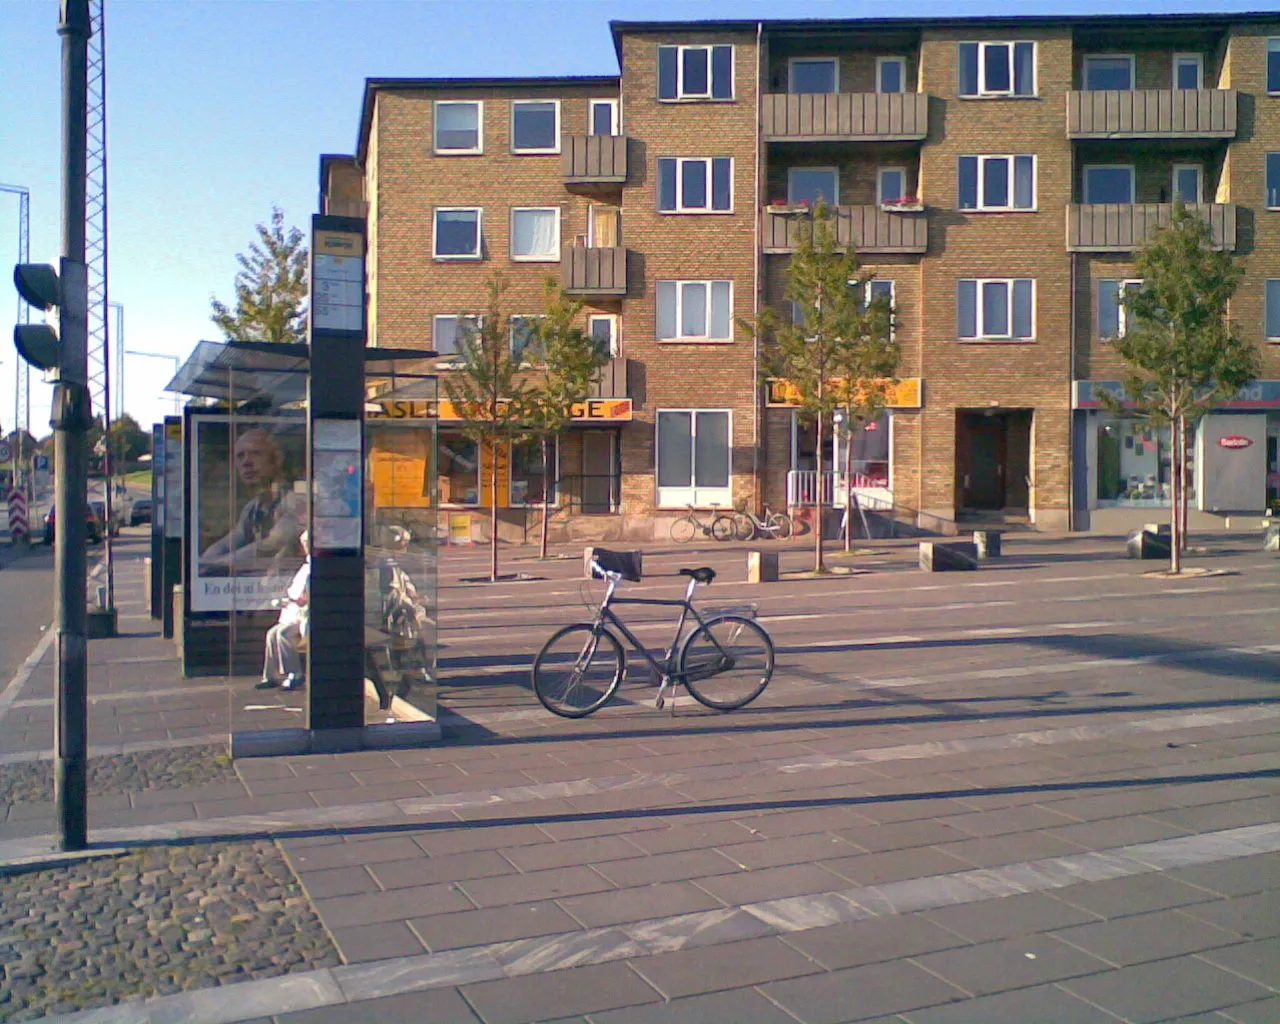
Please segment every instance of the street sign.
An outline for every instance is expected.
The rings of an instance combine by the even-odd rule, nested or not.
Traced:
[[[33,467],[36,472],[49,472],[50,468],[50,459],[48,455],[44,454],[36,454],[33,459]]]
[[[28,517],[28,512],[25,493],[19,488],[15,487],[8,494],[8,517],[10,536],[16,543],[20,537],[25,538],[29,536]]]
[[[8,442],[0,441],[0,462],[7,462],[11,460],[12,456],[11,446]]]

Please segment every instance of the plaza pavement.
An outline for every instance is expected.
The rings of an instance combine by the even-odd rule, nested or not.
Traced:
[[[722,573],[699,604],[755,603],[779,650],[774,682],[755,706],[723,716],[681,700],[673,714],[653,710],[647,675],[635,665],[620,698],[586,721],[561,721],[540,709],[526,687],[531,656],[555,627],[585,616],[580,550],[544,564],[504,551],[505,568],[542,578],[489,586],[459,582],[484,570],[484,550],[446,553],[441,574],[441,715],[448,741],[435,748],[237,761],[232,775],[202,786],[130,789],[96,798],[90,813],[95,844],[168,849],[271,838],[279,845],[344,964],[56,1018],[69,1021],[504,1022],[889,1022],[897,1024],[1160,1021],[1260,1024],[1280,1020],[1280,760],[1277,756],[1280,577],[1254,534],[1220,534],[1191,563],[1221,574],[1176,581],[1146,576],[1157,565],[1124,561],[1115,539],[1007,536],[1007,556],[976,573],[924,575],[909,542],[861,542],[854,575],[747,586],[742,547],[647,550],[640,596],[678,596],[678,566],[709,564]],[[93,644],[93,745],[117,756],[206,744],[230,723],[239,691],[218,680],[184,680],[142,607],[141,561],[124,550],[122,638]],[[47,653],[0,696],[0,759],[22,765],[51,742],[51,670]],[[0,857],[48,849],[50,806],[29,800],[9,805],[0,826]],[[639,608],[623,617],[656,647],[670,629],[661,611]],[[804,569],[811,553],[805,540],[782,546],[785,569]]]

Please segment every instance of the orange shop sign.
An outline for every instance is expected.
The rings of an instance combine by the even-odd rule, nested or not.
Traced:
[[[885,381],[885,407],[892,409],[919,409],[922,404],[922,378],[903,378],[896,381]],[[800,404],[798,389],[786,378],[769,378],[766,382],[766,406],[771,407],[793,407]]]
[[[444,421],[458,421],[462,419],[454,403],[447,399],[432,400],[398,400],[377,402],[378,411],[370,410],[367,416],[378,419],[425,419],[434,418]],[[619,423],[632,421],[633,415],[633,404],[630,398],[601,398],[574,404],[571,408],[572,420],[582,423]]]

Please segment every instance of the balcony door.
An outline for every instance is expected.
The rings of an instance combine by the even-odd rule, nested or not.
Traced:
[[[589,247],[616,247],[620,245],[620,208],[596,204],[589,207],[589,226],[587,242]]]
[[[1175,201],[1180,200],[1186,204],[1199,204],[1203,202],[1203,168],[1201,164],[1177,164],[1173,166],[1172,177],[1172,196]]]

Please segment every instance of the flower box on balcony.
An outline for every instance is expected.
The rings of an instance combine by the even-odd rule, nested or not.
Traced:
[[[801,213],[811,213],[811,208],[807,202],[803,202],[795,204],[786,202],[785,200],[775,199],[766,207],[766,213],[777,215],[789,215]]]
[[[887,212],[922,212],[924,208],[923,202],[918,197],[903,197],[899,199],[880,202],[881,210]]]

